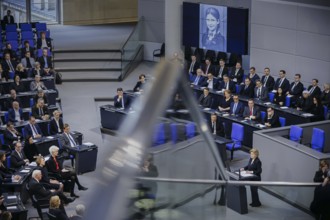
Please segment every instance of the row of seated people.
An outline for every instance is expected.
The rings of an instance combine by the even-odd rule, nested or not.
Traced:
[[[293,104],[301,96],[303,91],[306,90],[304,86],[301,82],[301,74],[295,74],[294,78],[294,82],[290,83],[288,79],[286,79],[286,70],[280,70],[279,77],[276,81],[270,74],[270,70],[268,67],[264,68],[264,74],[261,78],[256,72],[256,68],[252,67],[250,68],[249,75],[245,78],[249,78],[252,85],[249,87],[249,82],[245,82],[244,79],[245,75],[240,62],[237,62],[235,67],[228,69],[225,65],[224,59],[219,61],[219,66],[216,67],[212,65],[208,58],[206,59],[205,64],[201,65],[196,61],[196,57],[192,55],[192,60],[189,66],[188,72],[190,75],[190,80],[197,85],[203,85],[216,90],[226,89],[230,89],[234,94],[236,91],[236,85],[242,85],[242,93],[252,98],[254,95],[254,87],[257,80],[260,80],[267,92],[274,92],[281,88],[284,95],[290,96]],[[309,85],[307,89],[312,97],[320,97],[323,105],[329,106],[330,103],[329,84],[324,84],[324,89],[323,93],[318,85],[318,80],[313,78],[311,85]],[[226,84],[222,83],[224,80],[224,76],[228,76],[229,81],[225,82]]]
[[[6,102],[1,103],[0,107],[2,111],[4,111],[8,110],[13,107],[13,103],[14,101],[18,102],[19,106],[23,108],[23,104],[19,96],[17,96],[17,93],[15,89],[11,89],[10,92],[10,97],[9,97],[4,101]],[[38,99],[42,98],[44,102],[45,106],[48,106],[48,100],[47,96],[44,91],[45,90],[38,90],[36,94],[33,98],[30,99],[30,107],[32,108],[35,102],[36,104],[38,100]]]
[[[25,57],[18,62],[12,58],[12,55],[8,52],[5,53],[3,61],[1,62],[0,75],[2,80],[8,81],[8,79],[13,79],[15,74],[22,78],[26,78],[31,77],[37,75],[44,76],[48,76],[52,75],[53,71],[53,65],[51,56],[48,55],[49,51],[48,49],[42,49],[42,56],[38,57],[36,62],[32,56],[30,51],[25,52]]]
[[[244,104],[240,102],[238,94],[234,94],[232,97],[232,92],[229,90],[224,90],[224,95],[222,99],[220,99],[219,103],[213,103],[213,98],[208,88],[207,87],[203,89],[203,94],[201,94],[198,100],[198,104],[205,108],[212,108],[216,105],[217,110],[221,112],[227,112],[239,116],[244,116],[242,111],[238,111],[236,108],[234,112],[234,107],[238,105],[244,107]],[[300,97],[296,104],[297,110],[301,110],[305,112],[313,114],[314,116],[311,121],[320,121],[324,120],[324,109],[318,97],[311,97],[308,91],[304,91],[302,97]],[[278,95],[275,95],[273,102],[274,104],[281,105],[280,102],[282,102]],[[248,102],[253,101],[253,105],[255,101],[251,98]],[[260,82],[259,80],[259,84],[262,85]]]

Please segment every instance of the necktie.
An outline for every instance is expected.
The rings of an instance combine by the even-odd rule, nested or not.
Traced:
[[[257,95],[258,98],[260,98],[261,88],[258,88]]]
[[[213,124],[213,134],[216,134],[216,125],[214,121]]]
[[[209,85],[208,83],[208,88],[213,89],[213,80],[210,80]]]
[[[227,81],[225,88],[226,89],[228,90],[229,89],[228,86],[229,83]]]
[[[44,59],[45,63],[44,68],[48,68],[47,57],[44,57]]]
[[[222,76],[223,68],[224,67],[220,67],[219,73],[219,77],[221,77]]]
[[[211,65],[208,65],[206,70],[205,74],[208,74],[209,66]]]
[[[76,143],[73,138],[70,134],[67,134],[68,137],[70,142],[71,147],[75,147],[76,145]]]
[[[265,87],[266,87],[267,79],[268,81],[268,76],[266,76],[264,80],[264,84],[263,82],[264,86]]]
[[[233,108],[233,112],[231,113],[235,114],[236,112],[237,107],[237,103],[235,103]]]
[[[239,70],[240,69],[236,69],[235,72],[235,76],[236,76]]]
[[[297,81],[296,84],[295,82],[291,89],[292,92],[297,84]]]
[[[9,64],[10,70],[11,72],[15,72],[15,71],[10,60],[7,60],[8,66]]]
[[[122,104],[122,108],[125,108],[124,103],[124,99],[123,96],[121,100]]]
[[[315,88],[316,87],[312,87],[309,92],[311,94],[312,94]]]
[[[198,81],[199,83],[200,76],[197,76],[194,82],[194,85],[198,85]]]
[[[253,114],[253,108],[251,108],[250,111],[250,116],[254,115]]]
[[[22,152],[17,152],[20,158],[23,159],[23,157],[21,153]]]
[[[30,63],[30,58],[26,58],[27,64],[27,68],[32,68],[31,61]]]
[[[39,108],[39,115],[42,116],[44,115],[43,112],[42,108]]]
[[[192,73],[193,71],[193,69],[195,62],[192,62],[190,67],[189,72]]]
[[[282,84],[284,80],[284,79],[283,77],[280,81],[279,86],[277,87],[281,87]]]
[[[36,136],[37,134],[38,136],[38,132],[35,126],[33,125],[32,124],[32,128]]]

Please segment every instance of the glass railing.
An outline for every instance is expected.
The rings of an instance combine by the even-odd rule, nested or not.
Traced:
[[[136,25],[134,29],[122,47],[121,51],[122,53],[122,61],[121,65],[122,69],[121,78],[122,80],[126,77],[127,73],[135,67],[139,62],[143,60],[143,46],[140,41],[140,37],[142,29],[144,25],[144,20],[145,19],[141,18]]]

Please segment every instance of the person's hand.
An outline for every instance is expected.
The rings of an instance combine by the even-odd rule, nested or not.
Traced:
[[[53,189],[49,191],[54,192],[56,191]]]
[[[64,168],[63,167],[62,172],[69,172],[69,170],[68,170]]]
[[[21,178],[22,177],[18,175],[14,175],[14,180],[19,181]]]
[[[245,117],[246,120],[249,120],[251,118],[249,117]]]
[[[297,110],[300,111],[302,109],[298,107],[297,106]]]
[[[268,122],[264,124],[269,127],[271,126],[270,123],[269,124]]]
[[[323,186],[327,185],[329,181],[329,177],[326,177],[323,182],[322,185]]]
[[[41,135],[39,134],[34,137],[38,138],[41,138]]]

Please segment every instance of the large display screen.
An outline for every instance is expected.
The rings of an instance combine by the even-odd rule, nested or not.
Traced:
[[[231,8],[229,7],[204,4],[191,3],[183,2],[183,23],[182,43],[186,46],[196,47],[204,49],[218,51],[242,54],[248,54],[248,9]]]

